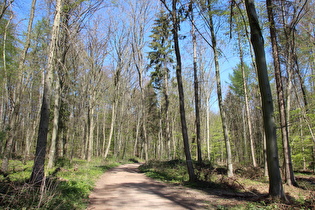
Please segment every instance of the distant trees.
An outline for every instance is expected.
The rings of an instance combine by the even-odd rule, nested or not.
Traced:
[[[18,124],[18,117],[20,109],[21,104],[20,103],[21,88],[22,72],[24,66],[25,58],[29,45],[29,36],[24,48],[23,52],[21,55],[19,64],[13,60],[17,58],[17,49],[15,45],[16,40],[14,33],[14,27],[11,23],[13,16],[13,12],[8,8],[12,2],[4,1],[2,7],[2,12],[1,17],[4,16],[0,21],[0,25],[3,31],[3,34],[0,47],[1,51],[2,77],[2,101],[7,103],[2,105],[1,115],[1,125],[7,127],[2,127],[2,129],[7,131],[7,134],[3,133],[3,137],[2,138],[6,140],[5,145],[3,152],[3,159],[1,169],[2,173],[6,173],[8,169],[8,164],[10,157],[12,149],[14,137],[16,136],[17,132],[16,128]],[[32,19],[30,19],[29,26],[29,31],[32,25]],[[12,88],[15,86],[15,82],[17,82],[17,88]],[[17,67],[19,69],[16,71],[13,69]]]

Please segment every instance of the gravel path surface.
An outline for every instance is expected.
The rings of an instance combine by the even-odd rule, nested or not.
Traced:
[[[90,204],[87,210],[110,209],[135,209],[139,210],[144,209],[161,209],[165,210],[198,209],[209,209],[209,198],[205,197],[203,193],[180,186],[171,186],[147,177],[138,171],[140,164],[134,163],[136,164],[128,164],[120,166],[110,170],[103,174],[97,183],[95,188],[90,195]],[[216,199],[212,194],[211,199]],[[206,204],[205,200],[208,200]]]

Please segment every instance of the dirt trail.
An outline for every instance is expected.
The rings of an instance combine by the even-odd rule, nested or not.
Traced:
[[[191,189],[181,186],[176,186],[168,185],[162,182],[157,181],[147,177],[143,174],[138,172],[138,168],[141,164],[134,164],[128,164],[117,167],[106,172],[98,181],[94,190],[90,196],[90,204],[87,210],[124,209],[135,209],[139,210],[144,209],[161,209],[165,210],[198,209],[217,209],[218,204],[226,206],[242,203],[234,198],[223,198],[215,193],[211,194]]]
[[[126,164],[110,170],[103,175],[96,184],[96,186],[90,197],[90,204],[87,210],[106,209],[166,209],[178,210],[183,209],[207,209],[208,205],[202,200],[196,199],[194,194],[188,192],[182,193],[183,189],[178,189],[181,187],[173,187],[147,177],[138,171],[139,164]],[[180,194],[178,190],[181,190]]]

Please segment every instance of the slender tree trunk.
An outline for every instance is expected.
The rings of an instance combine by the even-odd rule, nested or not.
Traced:
[[[163,131],[162,118],[160,118],[159,123],[159,131],[157,144],[156,149],[155,158],[159,159],[160,161],[162,158],[163,154],[162,149],[163,151],[162,147],[163,149],[162,143],[163,145]],[[162,113],[162,110],[159,111]]]
[[[58,40],[59,35],[60,19],[62,11],[62,0],[57,0],[56,5],[56,12],[53,25],[50,45],[49,47],[49,51],[47,68],[47,72],[45,80],[44,90],[42,102],[40,121],[38,135],[36,150],[33,169],[30,180],[31,183],[40,184],[44,179],[45,175],[44,171],[46,151],[47,139],[48,130],[49,122],[50,109],[51,91],[53,79],[53,75],[55,64],[56,55],[56,51]]]
[[[103,159],[106,159],[108,155],[112,140],[113,137],[114,127],[116,119],[116,101],[115,99],[112,105],[111,121],[110,132],[109,134],[107,146],[103,157],[105,158]]]
[[[88,135],[89,133],[88,140],[88,144],[87,157],[87,161],[91,161],[91,159],[94,154],[94,126],[95,128],[94,122],[95,104],[96,90],[93,90],[92,95],[90,100],[89,109],[89,122]]]
[[[189,142],[187,126],[186,120],[185,107],[184,92],[182,78],[182,67],[180,50],[179,43],[178,32],[178,28],[180,23],[179,18],[177,12],[177,0],[172,0],[172,12],[173,28],[172,30],[173,34],[174,46],[176,58],[176,74],[178,89],[179,98],[180,114],[181,123],[182,131],[182,135],[184,143],[184,152],[185,152],[187,168],[189,176],[189,180],[191,181],[195,181],[196,179],[190,153]]]
[[[99,132],[100,124],[99,117],[99,113],[97,113],[96,120],[96,146],[95,144],[96,152],[95,150],[96,154],[95,154],[98,158],[101,151],[99,150],[101,150],[100,143],[99,138],[100,140],[99,135],[100,137]],[[98,108],[99,110],[99,107]]]
[[[143,142],[145,157],[145,161],[147,161],[149,160],[148,151],[148,145],[147,130],[146,126],[147,122],[146,113],[145,94],[144,88],[143,85],[143,76],[144,70],[141,65],[142,65],[142,57],[143,57],[141,53],[137,48],[138,47],[133,44],[132,45],[133,55],[133,59],[135,63],[136,69],[138,73],[138,79],[140,88],[141,98],[141,104],[140,109],[142,116],[142,124],[143,138]]]
[[[200,126],[200,105],[199,92],[199,88],[197,60],[197,43],[195,31],[195,27],[193,9],[193,5],[191,11],[192,26],[191,35],[192,33],[193,51],[193,59],[194,79],[194,86],[195,106],[195,120],[196,132],[197,152],[197,159],[199,163],[202,163],[201,143]]]
[[[18,106],[14,105],[14,101],[13,103],[12,110],[10,114],[11,115],[9,119],[9,128],[8,137],[5,145],[4,152],[2,160],[2,166],[1,170],[3,173],[7,173],[8,169],[9,161],[9,157],[11,153],[13,142],[13,141],[15,134],[15,121],[17,120],[18,114]],[[3,63],[4,77],[5,89],[7,92],[6,97],[7,95],[7,102],[9,102],[11,97],[9,91],[8,81],[8,77],[6,59],[6,48],[7,34],[8,28],[13,17],[13,13],[11,13],[10,18],[7,23],[4,30],[3,39],[3,49],[2,53],[3,57]]]
[[[209,99],[210,101],[210,96],[211,95],[207,96],[206,103],[207,103],[206,108],[206,125],[207,141],[206,139],[207,147],[207,155],[208,161],[211,161],[211,157],[210,152],[211,154],[210,145],[210,104]]]
[[[104,109],[103,114],[103,126],[102,133],[103,137],[102,135],[103,139],[102,144],[102,149],[101,154],[103,154],[103,158],[105,153],[106,137],[106,106],[104,106],[103,109]]]
[[[276,31],[273,10],[272,0],[266,0],[268,14],[268,18],[270,23],[269,27],[270,31],[270,36],[272,47],[272,52],[274,63],[275,74],[277,93],[278,101],[278,105],[280,116],[280,125],[281,129],[283,146],[284,161],[285,175],[285,179],[288,186],[292,185],[297,186],[294,176],[293,168],[291,159],[291,155],[289,142],[288,127],[287,119],[286,115],[287,115],[286,111],[283,86],[280,66],[279,51],[278,47]]]
[[[245,102],[246,117],[248,124],[248,128],[250,144],[252,161],[254,167],[257,167],[255,152],[254,143],[253,133],[252,126],[251,115],[249,107],[248,96],[247,86],[245,73],[243,57],[243,50],[240,42],[240,38],[238,35],[238,40],[240,56],[241,68],[243,81],[243,85]]]
[[[145,99],[145,95],[143,87],[142,72],[143,71],[139,71],[139,80],[141,91],[141,104],[142,120],[143,138],[145,157],[145,158],[146,163],[149,159],[148,152],[148,140],[147,136],[146,119],[146,110]]]
[[[169,73],[167,68],[165,68],[164,77],[164,94],[165,104],[164,108],[165,118],[165,139],[167,146],[167,153],[168,159],[171,159],[171,147],[170,149],[171,141],[170,125],[169,108],[169,87],[168,83]]]
[[[140,123],[141,121],[139,115],[138,115],[137,119],[136,132],[134,146],[134,153],[133,153],[135,157],[138,157],[139,156],[138,145],[139,133],[140,127]]]
[[[220,69],[218,58],[218,54],[216,36],[214,30],[213,20],[212,18],[210,0],[208,0],[209,18],[209,24],[212,42],[212,47],[214,55],[215,69],[216,79],[217,89],[217,93],[219,106],[222,124],[222,126],[224,137],[227,157],[226,158],[227,162],[228,176],[231,177],[234,175],[233,172],[232,156],[231,149],[230,141],[228,131],[227,125],[226,114],[223,103],[221,86]]]
[[[246,9],[251,31],[251,40],[254,50],[260,89],[262,101],[263,118],[266,137],[267,147],[267,153],[269,181],[269,195],[276,199],[285,199],[284,191],[283,189],[279,165],[278,151],[276,135],[276,128],[274,119],[273,115],[274,115],[272,95],[268,75],[265,54],[264,45],[264,41],[260,27],[255,7],[253,0],[245,0]]]
[[[247,163],[248,159],[247,160],[248,155],[247,140],[246,124],[245,118],[246,112],[246,110],[243,114],[242,112],[243,129],[243,133],[244,145],[243,144],[244,148],[242,160],[245,162],[243,163]]]

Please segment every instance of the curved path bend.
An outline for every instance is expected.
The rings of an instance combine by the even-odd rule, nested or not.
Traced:
[[[146,209],[181,210],[182,209],[209,209],[209,202],[211,202],[207,196],[200,192],[179,186],[171,186],[147,177],[138,171],[140,164],[134,163],[136,164],[126,164],[112,169],[103,174],[96,184],[96,186],[90,196],[90,204],[87,210],[96,210],[133,209],[141,210]],[[211,199],[217,199],[215,198],[212,194]],[[206,204],[205,200],[209,201]]]

